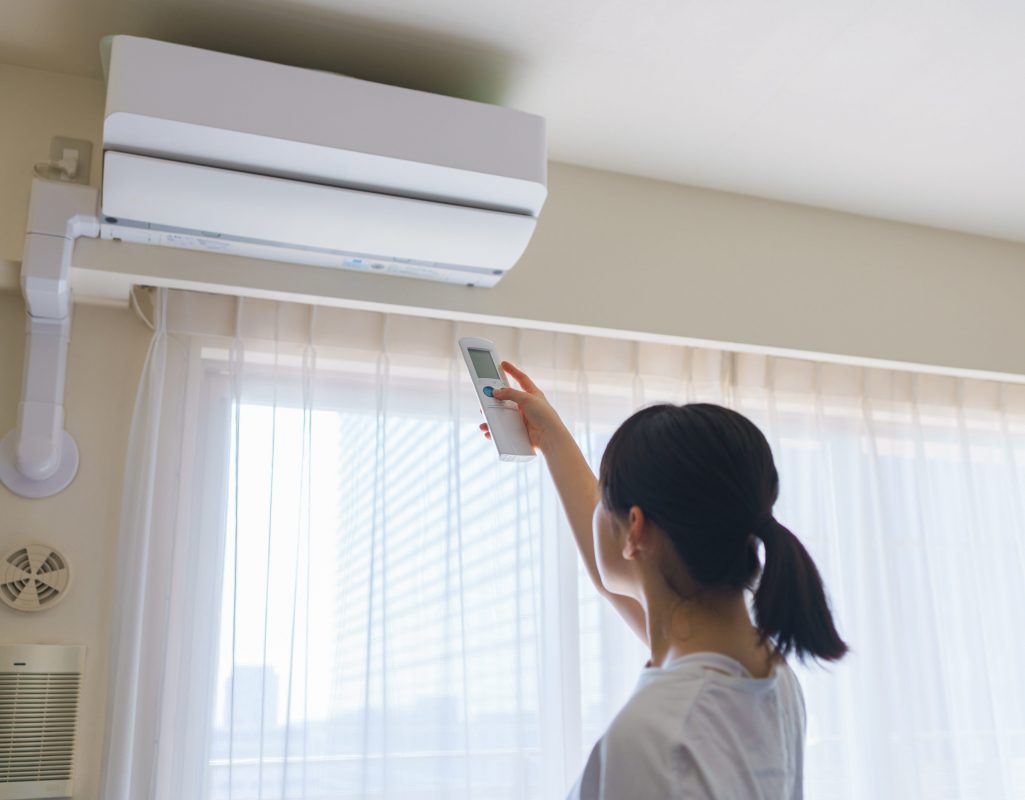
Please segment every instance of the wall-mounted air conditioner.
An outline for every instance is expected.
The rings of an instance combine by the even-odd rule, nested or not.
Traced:
[[[111,41],[104,126],[101,237],[480,286],[492,286],[517,263],[531,237],[547,193],[545,123],[541,117],[519,111],[325,73],[128,36],[114,36]]]

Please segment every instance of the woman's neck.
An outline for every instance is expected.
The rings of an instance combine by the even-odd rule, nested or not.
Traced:
[[[715,652],[724,654],[744,664],[752,674],[759,674],[769,670],[768,651],[751,622],[742,590],[704,590],[685,600],[666,584],[658,582],[645,588],[644,597],[652,666],[661,667],[677,658],[697,652]]]

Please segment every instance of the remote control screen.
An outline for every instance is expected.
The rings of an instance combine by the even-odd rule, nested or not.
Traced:
[[[467,348],[476,373],[479,378],[499,380],[500,376],[489,351],[480,349]]]

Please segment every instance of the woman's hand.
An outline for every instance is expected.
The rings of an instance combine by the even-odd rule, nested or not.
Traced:
[[[555,410],[550,404],[543,393],[528,376],[508,361],[502,361],[502,368],[517,381],[522,390],[504,388],[495,390],[493,395],[495,399],[512,401],[516,403],[526,426],[531,444],[542,451],[561,433],[568,432]],[[479,426],[487,438],[491,438],[487,423],[483,423]]]

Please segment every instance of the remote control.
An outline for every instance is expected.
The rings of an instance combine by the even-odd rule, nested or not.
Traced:
[[[504,373],[501,369],[494,343],[487,339],[475,338],[461,338],[459,344],[477,395],[478,400],[501,460],[506,461],[528,461],[536,457],[524,422],[515,402],[498,400],[493,397],[494,390],[509,387]]]

